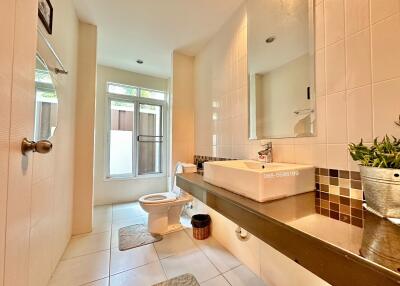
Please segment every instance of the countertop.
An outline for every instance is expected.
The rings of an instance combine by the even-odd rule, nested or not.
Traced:
[[[365,211],[364,229],[315,213],[315,193],[311,192],[263,203],[257,202],[224,189],[205,182],[200,174],[177,174],[177,186],[190,193],[195,197],[245,229],[312,272],[333,285],[400,285],[400,226]]]

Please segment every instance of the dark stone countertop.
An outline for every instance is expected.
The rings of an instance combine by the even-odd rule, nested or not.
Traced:
[[[364,229],[320,215],[315,212],[315,193],[311,192],[263,203],[257,202],[227,190],[205,182],[200,174],[179,174],[177,178],[177,186],[188,192],[207,205],[247,230],[254,235],[323,279],[333,285],[400,285],[400,227],[365,211],[364,224]]]

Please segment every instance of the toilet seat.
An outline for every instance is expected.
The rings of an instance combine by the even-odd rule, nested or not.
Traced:
[[[139,201],[139,202],[147,204],[157,204],[175,201],[177,198],[175,194],[170,192],[166,192],[162,193],[157,193],[146,195],[140,198]]]

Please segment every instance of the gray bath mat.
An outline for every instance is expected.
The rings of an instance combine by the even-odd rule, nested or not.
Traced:
[[[160,283],[154,284],[153,286],[196,286],[200,286],[195,277],[191,274],[187,274],[189,273],[182,275],[168,280]]]
[[[138,247],[158,241],[162,240],[162,235],[152,234],[148,232],[147,226],[140,224],[135,224],[135,225],[124,227],[119,229],[119,250],[122,251],[127,250]]]

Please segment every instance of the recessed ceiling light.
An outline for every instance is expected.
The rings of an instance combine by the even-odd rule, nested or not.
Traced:
[[[276,39],[275,36],[270,36],[272,37],[268,37],[265,42],[269,44],[270,43],[271,43]]]
[[[139,59],[136,61],[138,64],[143,64],[144,63],[143,60]]]

